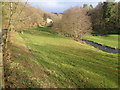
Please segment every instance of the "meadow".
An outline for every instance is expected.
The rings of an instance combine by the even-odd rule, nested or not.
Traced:
[[[103,45],[114,48],[119,49],[120,49],[119,43],[120,41],[120,35],[114,34],[110,34],[110,35],[96,36],[87,36],[83,38],[86,40],[93,41],[93,42]]]
[[[118,86],[118,54],[112,54],[104,52],[89,45],[85,43],[80,41],[80,42],[75,41],[70,38],[59,36],[57,34],[49,32],[48,28],[38,28],[36,29],[29,29],[24,31],[24,34],[19,33],[15,32],[12,32],[12,36],[11,39],[12,41],[10,46],[11,58],[11,62],[12,60],[11,66],[13,69],[14,77],[12,75],[13,79],[16,74],[16,80],[10,79],[12,83],[13,81],[17,87],[26,87],[31,88],[35,87],[48,88],[56,88],[54,87],[61,88],[117,88]],[[15,70],[14,68],[18,67]]]

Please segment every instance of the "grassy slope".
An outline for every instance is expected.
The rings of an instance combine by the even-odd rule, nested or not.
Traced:
[[[119,45],[118,47],[119,44],[118,43],[120,39],[120,37],[119,39],[120,35],[107,35],[103,36],[87,36],[83,38],[86,40],[92,41],[106,46],[107,46],[115,48],[119,48],[120,49]]]
[[[115,88],[113,87],[118,87],[117,82],[117,76],[118,58],[117,54],[109,54],[101,51],[84,43],[80,42],[77,42],[67,38],[58,36],[50,33],[48,32],[39,31],[35,30],[28,30],[30,31],[26,31],[22,34],[14,33],[14,37],[12,39],[13,41],[11,47],[12,56],[11,60],[15,63],[19,63],[19,68],[17,71],[13,71],[18,74],[23,73],[29,77],[29,81],[33,83],[37,82],[37,84],[35,85],[30,84],[29,87],[82,87],[93,87],[91,88],[98,87],[109,87]],[[18,87],[19,86],[20,87],[27,83],[29,82],[23,83],[21,79],[20,81],[21,78],[17,77],[20,78],[16,80]],[[20,83],[17,82],[21,82],[23,84],[21,85]],[[22,80],[25,81],[25,77],[24,80]]]

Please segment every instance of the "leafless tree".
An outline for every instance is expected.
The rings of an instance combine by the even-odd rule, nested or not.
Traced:
[[[58,22],[58,27],[59,29],[58,30],[68,36],[70,36],[76,38],[80,38],[87,33],[91,32],[92,26],[91,22],[91,18],[87,15],[87,13],[86,9],[79,7],[75,7],[71,8],[65,11],[63,15],[62,20],[60,20],[59,24]]]

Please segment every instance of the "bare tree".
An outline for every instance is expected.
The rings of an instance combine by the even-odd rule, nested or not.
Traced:
[[[70,36],[76,38],[80,38],[87,33],[91,32],[92,26],[90,17],[87,15],[87,13],[86,9],[79,7],[75,7],[71,8],[65,11],[63,15],[62,20],[60,21],[58,26],[60,26],[57,28],[61,28],[58,30],[68,36]]]

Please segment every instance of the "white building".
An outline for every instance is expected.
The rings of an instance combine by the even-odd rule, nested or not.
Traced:
[[[47,18],[47,23],[53,23],[53,20],[49,18]]]

